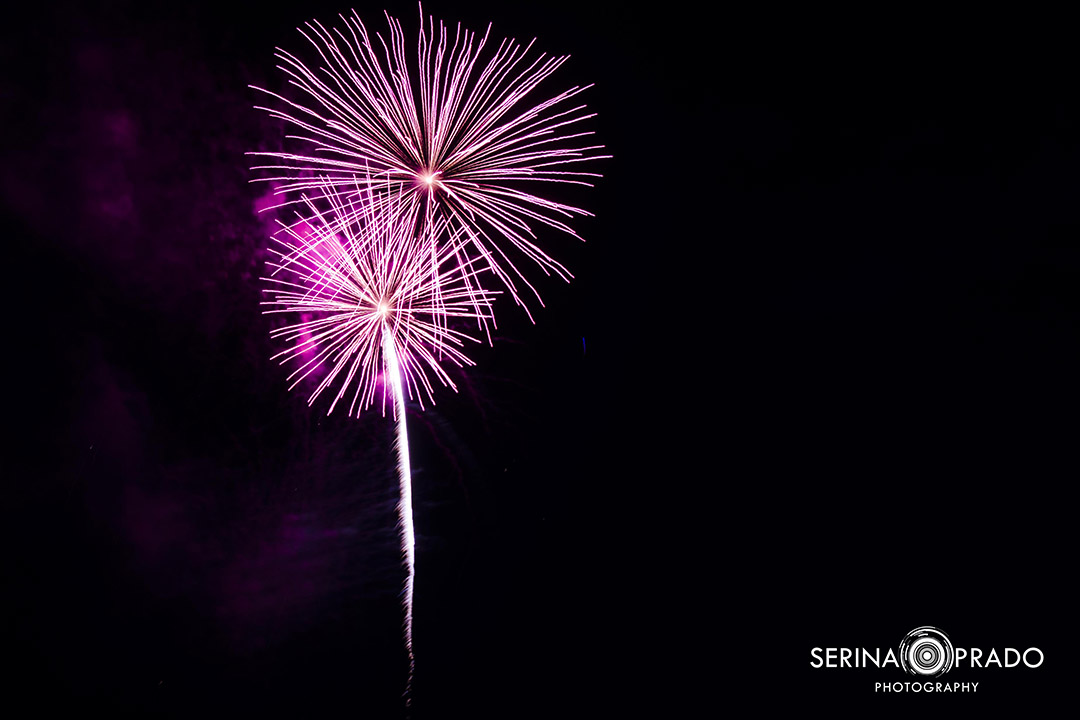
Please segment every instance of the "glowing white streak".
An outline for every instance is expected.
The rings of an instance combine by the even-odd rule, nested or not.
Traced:
[[[396,418],[397,431],[396,446],[398,457],[398,467],[400,494],[398,506],[400,525],[402,554],[407,571],[403,598],[404,618],[404,638],[409,660],[409,672],[405,690],[407,704],[412,700],[409,696],[415,665],[412,643],[413,600],[415,573],[415,540],[412,505],[411,474],[403,386],[393,335],[388,324],[383,325],[382,349],[394,398],[393,412]]]

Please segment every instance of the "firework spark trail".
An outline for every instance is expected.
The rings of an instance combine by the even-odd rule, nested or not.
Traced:
[[[591,186],[598,173],[575,170],[575,164],[610,157],[598,153],[603,147],[583,140],[594,133],[577,128],[595,114],[569,101],[591,86],[576,86],[536,104],[526,101],[532,92],[570,57],[542,55],[529,59],[534,40],[525,45],[504,38],[486,61],[481,60],[490,40],[491,25],[482,37],[458,26],[452,37],[446,25],[422,14],[415,63],[407,61],[405,33],[400,22],[387,14],[389,42],[377,33],[372,38],[354,10],[352,17],[339,16],[346,27],[329,30],[316,20],[299,31],[319,53],[322,63],[314,70],[293,54],[278,48],[279,67],[307,99],[296,101],[254,86],[284,104],[280,109],[260,107],[298,130],[289,137],[306,145],[308,152],[252,152],[281,162],[252,168],[272,172],[259,180],[277,182],[283,205],[308,204],[329,186],[336,192],[356,193],[356,176],[373,173],[368,183],[377,190],[370,198],[376,211],[400,213],[414,229],[441,219],[464,236],[514,298],[525,308],[514,278],[526,285],[542,306],[539,295],[510,258],[502,241],[549,273],[569,280],[571,273],[537,246],[533,227],[538,223],[582,239],[563,219],[592,215],[583,209],[538,196],[527,189],[529,183],[553,183]]]
[[[415,539],[413,518],[411,472],[404,397],[398,360],[393,337],[388,328],[383,329],[383,349],[394,397],[394,410],[397,421],[397,432],[396,447],[398,455],[398,465],[400,496],[398,508],[403,556],[407,571],[403,600],[405,645],[409,661],[409,668],[405,691],[406,703],[411,703],[411,688],[415,667],[415,659],[412,645],[413,599],[415,579]]]

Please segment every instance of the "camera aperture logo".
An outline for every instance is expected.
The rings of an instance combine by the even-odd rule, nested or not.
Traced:
[[[955,653],[952,643],[944,632],[932,627],[926,626],[917,628],[908,633],[900,644],[899,655],[900,663],[907,672],[913,675],[932,677],[942,676],[953,667]]]
[[[990,648],[988,652],[978,647],[956,647],[945,632],[932,626],[920,626],[911,631],[904,637],[895,651],[891,648],[882,653],[882,649],[822,647],[814,647],[811,651],[811,667],[817,669],[850,668],[896,668],[916,677],[914,681],[892,681],[884,680],[875,682],[874,692],[958,692],[965,693],[978,691],[979,682],[948,682],[939,679],[955,668],[979,669],[992,668],[1021,668],[1036,669],[1042,666],[1045,659],[1043,652],[1038,647],[1030,647],[1022,651],[1008,646],[1000,653],[997,648]]]

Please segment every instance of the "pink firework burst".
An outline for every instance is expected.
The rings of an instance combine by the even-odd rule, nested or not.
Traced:
[[[447,361],[460,367],[474,364],[463,352],[465,343],[477,339],[448,325],[455,318],[482,324],[490,318],[490,307],[496,293],[480,289],[478,279],[489,270],[481,257],[463,254],[468,242],[460,229],[452,230],[444,219],[425,225],[420,235],[401,213],[376,211],[374,201],[375,189],[365,178],[347,191],[328,182],[316,186],[328,209],[319,209],[311,200],[304,198],[305,214],[300,222],[285,224],[273,239],[278,260],[270,263],[268,313],[285,313],[298,320],[273,331],[271,335],[289,345],[273,358],[297,365],[289,378],[293,387],[314,374],[320,379],[309,398],[309,405],[324,391],[336,385],[337,390],[328,413],[347,395],[351,395],[349,414],[359,413],[381,395],[383,412],[390,384],[385,381],[391,364],[398,362],[406,393],[423,407],[425,398],[434,403],[434,381],[457,389],[440,362]],[[382,203],[391,208],[400,200],[387,190]],[[396,358],[389,358],[388,341]]]
[[[299,30],[322,58],[314,70],[292,54],[278,48],[279,67],[303,96],[295,101],[257,87],[284,104],[280,109],[262,108],[300,132],[290,137],[303,143],[304,152],[253,152],[280,162],[254,168],[272,173],[259,179],[276,182],[284,205],[300,202],[303,194],[316,198],[329,186],[339,194],[356,194],[358,180],[373,185],[372,206],[380,212],[392,208],[406,226],[418,228],[440,222],[465,239],[521,305],[516,279],[542,300],[512,260],[510,252],[536,262],[544,272],[569,280],[572,274],[537,245],[534,229],[541,224],[581,239],[566,221],[592,213],[533,193],[548,183],[587,185],[600,174],[577,170],[578,163],[604,158],[601,145],[591,144],[581,123],[594,115],[574,99],[589,86],[576,86],[538,102],[531,99],[535,89],[569,58],[530,54],[532,47],[506,38],[489,54],[491,25],[482,37],[459,26],[453,33],[429,16],[425,24],[423,10],[416,54],[410,63],[402,23],[388,15],[389,42],[378,33],[371,37],[356,13],[340,17],[345,27],[329,30],[316,21]]]
[[[483,326],[490,317],[491,303],[497,293],[479,288],[481,276],[490,271],[482,257],[464,253],[468,240],[444,218],[422,224],[419,233],[406,214],[395,211],[402,194],[385,188],[376,204],[376,185],[367,176],[348,189],[327,181],[314,186],[327,209],[321,210],[308,197],[301,198],[307,213],[294,223],[283,226],[274,239],[278,261],[270,263],[268,313],[292,314],[298,320],[271,332],[289,346],[274,358],[298,364],[290,377],[294,386],[311,375],[322,373],[308,401],[310,406],[323,391],[336,384],[337,390],[328,412],[351,393],[350,415],[370,406],[379,394],[384,415],[387,397],[391,399],[396,426],[400,497],[398,506],[403,560],[407,569],[403,603],[405,614],[404,638],[410,665],[405,697],[409,698],[414,667],[412,629],[415,556],[411,474],[405,413],[405,393],[423,405],[425,396],[433,403],[434,380],[454,388],[454,382],[440,364],[444,360],[460,366],[473,364],[461,349],[472,337],[450,326],[457,318]]]

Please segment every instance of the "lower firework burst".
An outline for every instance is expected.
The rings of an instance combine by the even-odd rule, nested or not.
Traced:
[[[302,222],[282,224],[273,241],[277,259],[269,264],[267,313],[284,313],[297,320],[271,332],[288,346],[273,358],[297,365],[289,378],[293,388],[309,376],[318,380],[308,399],[310,405],[328,388],[337,387],[328,414],[345,396],[351,396],[349,414],[355,414],[372,405],[378,394],[384,414],[390,385],[385,381],[391,360],[385,351],[388,342],[395,352],[405,392],[423,406],[426,400],[434,404],[434,381],[457,390],[441,363],[447,361],[459,367],[473,364],[463,351],[466,342],[478,340],[450,323],[471,324],[484,333],[491,318],[491,305],[497,293],[480,289],[479,278],[490,270],[482,258],[466,253],[468,238],[444,221],[429,224],[420,235],[401,214],[375,211],[369,182],[366,178],[350,189],[324,183],[318,197],[329,201],[329,209],[320,210],[306,197]]]

